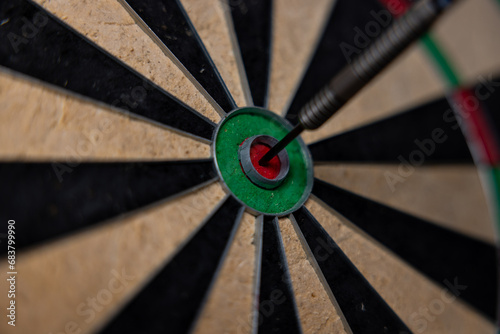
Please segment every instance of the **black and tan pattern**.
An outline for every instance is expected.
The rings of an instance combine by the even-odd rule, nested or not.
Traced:
[[[380,20],[384,7],[377,0],[267,1],[222,1],[217,8],[190,11],[188,0],[102,1],[98,3],[77,1],[5,0],[0,4],[0,162],[0,220],[15,219],[19,286],[17,332],[148,333],[167,332],[229,333],[494,333],[497,301],[497,279],[494,229],[486,213],[476,211],[487,207],[469,146],[458,126],[464,121],[447,112],[451,106],[442,83],[424,52],[416,45],[369,86],[334,120],[316,134],[304,134],[316,163],[314,192],[308,203],[283,221],[275,217],[251,217],[233,196],[224,194],[209,149],[216,121],[237,107],[213,59],[225,59],[228,50],[216,48],[220,35],[196,32],[216,22],[226,38],[231,35],[234,58],[227,68],[239,68],[240,88],[249,104],[262,107],[277,105],[292,124],[299,107],[348,61],[340,45],[355,42]],[[500,15],[492,15],[490,0],[463,0],[435,29],[452,51],[456,43],[472,44],[458,56],[458,64],[468,57],[475,80],[484,83],[499,66],[500,43],[483,31],[500,27]],[[460,19],[468,17],[486,15],[489,27],[471,28],[478,40],[452,34]],[[428,183],[410,182],[410,177],[433,179],[441,173],[454,173],[461,168],[468,168],[462,184],[460,175]],[[498,93],[481,102],[495,125]],[[57,148],[57,152],[35,153],[17,142]],[[373,173],[361,186],[350,179],[371,167]],[[300,269],[316,275],[317,284],[301,280]],[[471,49],[488,44],[488,51],[476,57]],[[408,168],[418,149],[425,160]],[[0,244],[2,255],[6,226],[0,224]],[[1,333],[15,332],[4,320],[0,325]],[[428,145],[438,129],[440,141]],[[296,66],[286,78],[286,63]],[[454,218],[456,212],[478,221]],[[491,78],[489,88],[495,90],[499,83]],[[282,234],[283,223],[293,228]],[[308,44],[308,51],[292,52]],[[456,209],[457,202],[471,205]],[[0,271],[7,272],[5,263],[0,263]],[[317,21],[307,23],[309,14]],[[0,289],[8,289],[4,279]]]

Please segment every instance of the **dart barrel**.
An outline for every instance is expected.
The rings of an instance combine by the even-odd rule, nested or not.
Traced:
[[[414,5],[408,13],[396,21],[364,51],[341,71],[308,103],[304,106],[299,114],[299,120],[303,127],[310,130],[319,128],[349,100],[399,55],[407,47],[428,29],[446,6],[451,2],[447,1],[424,0]]]

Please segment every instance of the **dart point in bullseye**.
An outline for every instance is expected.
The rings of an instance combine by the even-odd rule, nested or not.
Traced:
[[[271,147],[275,146],[279,141],[273,137],[264,135],[257,135],[246,139],[241,145],[238,151],[240,163],[245,174],[254,184],[266,189],[273,189],[279,186],[285,179],[288,174],[290,166],[288,155],[286,149],[280,152],[264,165],[260,164],[261,158],[270,151]]]

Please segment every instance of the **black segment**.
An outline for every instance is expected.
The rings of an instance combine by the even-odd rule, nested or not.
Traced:
[[[500,114],[498,111],[500,108],[500,76],[495,77],[491,76],[479,76],[479,84],[477,84],[472,92],[481,103],[481,110],[485,112],[486,121],[492,126],[497,145],[497,147],[500,147]]]
[[[203,88],[225,112],[229,112],[237,107],[219,74],[214,64],[181,4],[179,0],[124,0],[130,7],[135,15],[137,15],[147,26],[172,53]]]
[[[61,88],[127,111],[138,116],[211,141],[214,124],[143,77],[74,31],[40,7],[27,0],[5,0],[0,3],[0,20],[4,24],[0,25],[0,65],[43,81]]]
[[[223,257],[224,251],[229,245],[242,212],[242,207],[234,198],[229,197],[224,203],[210,218],[205,224],[179,252],[152,280],[101,332],[106,334],[115,333],[187,333],[192,326],[197,314],[208,291],[217,269]]]
[[[329,235],[304,206],[293,214],[299,228],[326,281],[348,324],[354,334],[365,333],[369,334],[376,333],[410,333],[410,331],[402,321],[386,303],[348,258]]]
[[[270,75],[271,53],[272,29],[272,18],[273,0],[239,0],[237,1],[229,1],[234,28],[248,82],[254,105],[261,107],[267,107]]]
[[[497,281],[496,250],[494,246],[466,236],[365,198],[340,188],[316,179],[313,190],[313,194],[365,232],[427,276],[476,308],[492,319],[496,316]]]
[[[299,111],[322,87],[328,83],[333,76],[351,60],[355,58],[361,51],[369,45],[378,34],[374,34],[379,28],[379,33],[392,22],[392,15],[376,0],[337,0],[335,4],[325,29],[309,65],[299,85],[287,112],[287,119],[295,125],[298,121],[297,115]],[[368,36],[365,31],[368,22],[372,22],[373,37]]]
[[[282,333],[287,334],[302,333],[288,269],[287,262],[279,231],[277,218],[273,217],[264,217],[263,227],[262,244],[261,274],[260,281],[259,306],[258,333],[266,334],[269,333]]]
[[[82,163],[0,163],[0,201],[2,208],[0,212],[0,219],[6,221],[10,219],[16,219],[16,245],[18,249],[93,225],[107,219],[126,213],[191,189],[216,177],[211,159],[201,161],[133,163]]]
[[[332,137],[313,144],[309,146],[314,162],[357,162],[410,164],[415,167],[423,164],[444,163],[473,163],[467,143],[461,131],[451,107],[446,99],[439,99],[424,105],[379,121]]]

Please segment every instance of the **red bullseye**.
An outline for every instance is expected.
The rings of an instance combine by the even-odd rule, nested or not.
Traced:
[[[274,158],[264,165],[259,164],[260,159],[270,150],[269,146],[262,143],[254,143],[250,149],[250,156],[252,164],[259,174],[268,179],[275,179],[279,175],[281,168],[281,162],[278,156],[275,156]]]
[[[252,182],[262,188],[269,189],[275,189],[284,181],[287,176],[290,166],[288,155],[285,149],[267,163],[263,165],[259,164],[260,159],[278,142],[275,138],[265,135],[258,135],[247,139],[240,145],[238,153],[240,165],[246,177]]]

